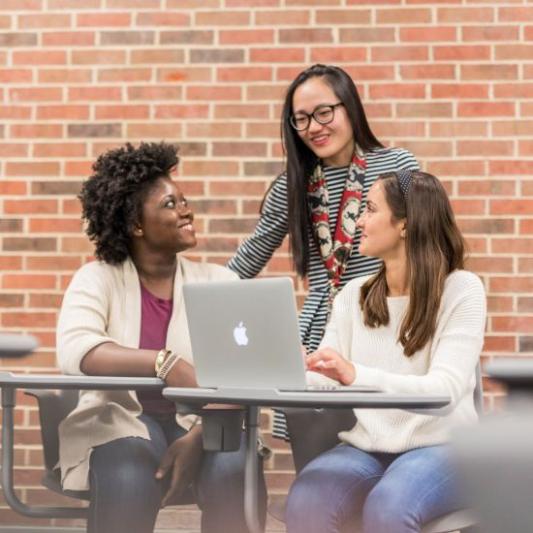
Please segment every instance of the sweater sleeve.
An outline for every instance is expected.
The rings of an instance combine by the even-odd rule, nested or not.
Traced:
[[[355,363],[356,377],[354,383],[381,387],[385,392],[398,393],[449,395],[452,400],[447,409],[453,408],[464,395],[470,383],[482,349],[486,314],[486,302],[484,290],[480,280],[474,274],[462,272],[467,275],[453,281],[443,296],[444,305],[437,326],[437,331],[432,345],[429,371],[424,375],[407,375],[397,374]]]
[[[74,276],[65,294],[59,315],[56,337],[58,366],[64,374],[83,375],[80,366],[83,358],[93,347],[106,342],[116,342],[107,335],[107,321],[109,305],[109,298],[112,292],[107,279],[100,270],[96,262],[85,265]]]
[[[228,262],[227,266],[242,278],[251,278],[256,276],[268,262],[275,251],[281,244],[288,231],[287,183],[285,174],[276,179],[266,197],[258,223],[253,233],[240,245],[232,259]]]

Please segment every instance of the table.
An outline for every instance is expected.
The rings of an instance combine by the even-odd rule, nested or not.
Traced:
[[[163,390],[163,396],[177,403],[180,411],[198,411],[201,406],[207,403],[220,404],[236,404],[245,406],[246,432],[246,451],[244,504],[246,521],[250,533],[260,533],[261,529],[258,518],[257,501],[257,470],[258,460],[256,450],[259,406],[270,407],[360,408],[429,409],[441,408],[449,404],[450,396],[391,394],[380,392],[307,391],[295,392],[255,389],[213,389],[168,387]],[[204,420],[203,424],[224,425],[227,421],[223,418],[230,415],[229,410],[223,410],[217,421],[217,410],[212,410],[206,415],[203,410]],[[218,433],[207,428],[211,435]],[[224,430],[217,434],[224,435]]]
[[[86,508],[64,507],[45,507],[29,506],[20,500],[14,491],[13,478],[14,460],[13,462],[14,426],[13,410],[16,402],[16,390],[20,388],[45,389],[96,390],[161,390],[164,386],[164,382],[157,378],[77,376],[24,374],[0,373],[1,403],[3,411],[2,434],[2,470],[1,479],[5,500],[15,511],[26,516],[44,518],[75,518],[86,517]]]

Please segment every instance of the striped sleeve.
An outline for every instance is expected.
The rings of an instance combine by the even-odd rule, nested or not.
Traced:
[[[275,181],[272,187],[266,196],[260,218],[254,231],[238,248],[233,258],[228,262],[227,267],[237,273],[240,278],[251,278],[256,276],[268,262],[275,251],[281,244],[288,231],[287,183],[285,175],[281,175]]]

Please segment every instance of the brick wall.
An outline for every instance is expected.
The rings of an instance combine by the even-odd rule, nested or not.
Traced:
[[[0,329],[29,332],[40,338],[40,351],[24,361],[0,361],[0,370],[54,372],[54,326],[61,297],[73,271],[91,257],[91,247],[81,232],[80,210],[75,196],[96,155],[126,140],[167,140],[181,143],[180,183],[196,209],[200,240],[195,257],[223,264],[255,223],[260,199],[269,182],[282,167],[278,117],[284,90],[295,74],[313,62],[336,63],[349,70],[358,85],[374,130],[384,143],[412,149],[424,167],[444,180],[471,249],[469,267],[482,276],[490,298],[484,361],[495,355],[533,356],[533,61],[533,4],[532,0],[147,0],[4,0],[0,1]],[[25,498],[35,502],[48,500],[48,495],[38,488],[40,457],[36,414],[30,401],[19,398],[16,477]],[[287,446],[273,443],[277,451],[267,467],[271,493],[284,492],[292,476]],[[270,263],[268,273],[291,272],[286,245]],[[39,523],[15,516],[0,500],[0,523]],[[196,512],[185,509],[178,516],[181,524],[197,524]],[[177,511],[162,512],[161,527],[172,526],[177,518]],[[487,403],[491,406],[501,391],[487,385]],[[263,425],[268,429],[268,412]]]

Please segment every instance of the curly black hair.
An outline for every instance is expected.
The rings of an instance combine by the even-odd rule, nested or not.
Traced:
[[[82,217],[86,222],[86,233],[96,247],[95,254],[98,259],[110,264],[117,264],[122,262],[128,257],[132,231],[140,219],[142,205],[147,194],[157,179],[163,176],[168,176],[179,160],[177,153],[179,147],[164,142],[156,143],[142,143],[137,148],[128,143],[123,147],[110,150],[98,157],[92,168],[94,173],[84,182],[79,196],[82,206]]]

